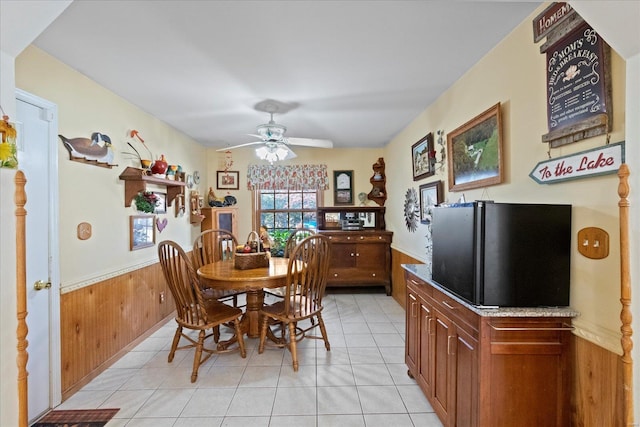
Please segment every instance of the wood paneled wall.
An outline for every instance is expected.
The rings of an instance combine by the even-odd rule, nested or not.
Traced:
[[[576,335],[572,335],[571,342],[571,353],[569,389],[571,393],[571,427],[624,427],[623,416],[623,381],[621,356],[590,342]],[[404,307],[406,295],[406,286],[402,264],[422,263],[403,253],[392,249],[392,297]]]
[[[614,427],[624,427],[623,415],[622,364],[621,357],[614,353],[573,334],[572,351],[572,397],[571,402],[572,408],[572,426],[577,427],[607,426]]]
[[[122,275],[61,295],[61,376],[63,400],[88,382],[113,363],[163,320],[173,313],[175,306],[158,263],[150,266]]]
[[[158,326],[174,312],[174,304],[159,265],[155,264],[66,294],[61,295],[61,331],[62,387],[63,401],[113,363]],[[571,388],[572,426],[579,427],[607,426],[622,427],[622,363],[619,356],[580,337],[572,335]],[[421,262],[401,252],[392,249],[392,298],[405,307],[406,287],[402,265]],[[161,302],[160,294],[164,292],[164,302]]]
[[[403,264],[422,264],[422,262],[392,248],[392,296],[402,307],[406,308],[406,285],[404,275],[404,269],[400,266]]]

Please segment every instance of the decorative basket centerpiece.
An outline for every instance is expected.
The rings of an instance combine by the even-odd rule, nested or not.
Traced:
[[[248,236],[247,241],[245,245],[239,245],[234,256],[234,267],[241,270],[269,267],[269,254],[262,249],[260,239],[258,233],[253,230]]]

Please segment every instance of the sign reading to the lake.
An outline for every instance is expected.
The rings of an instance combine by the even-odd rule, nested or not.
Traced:
[[[541,184],[549,184],[569,180],[607,174],[617,173],[620,166],[624,161],[624,141],[619,143],[611,144],[591,150],[551,159],[538,163],[529,175],[532,179]]]

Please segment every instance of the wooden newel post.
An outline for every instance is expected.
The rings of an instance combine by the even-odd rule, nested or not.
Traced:
[[[618,172],[619,180],[618,193],[619,197],[620,245],[621,295],[620,299],[622,306],[620,317],[622,322],[621,329],[622,334],[621,341],[623,353],[622,357],[623,367],[623,408],[624,426],[630,427],[634,425],[633,380],[633,361],[631,356],[631,352],[633,347],[632,334],[632,315],[630,307],[631,303],[631,289],[629,243],[629,202],[627,198],[629,194],[628,178],[630,173],[627,165],[624,162],[620,167]]]
[[[28,329],[26,321],[27,312],[26,289],[26,216],[27,212],[24,208],[27,200],[25,190],[26,178],[23,172],[18,170],[14,178],[15,186],[15,190],[14,201],[16,205],[16,287],[17,309],[17,347],[18,385],[18,427],[28,427],[28,383],[27,381],[28,373],[26,368],[28,359],[28,354],[27,350],[28,344],[27,338]]]

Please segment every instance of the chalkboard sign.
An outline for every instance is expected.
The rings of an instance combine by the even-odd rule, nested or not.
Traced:
[[[547,67],[547,111],[549,134],[543,138],[543,142],[551,142],[565,139],[559,145],[599,134],[605,133],[610,124],[608,118],[608,109],[610,94],[607,69],[608,63],[605,53],[605,44],[597,32],[586,23],[569,34],[546,51]],[[585,128],[604,128],[605,129],[585,134]]]

